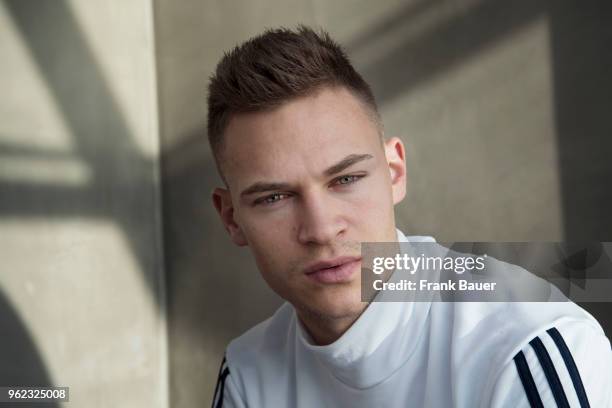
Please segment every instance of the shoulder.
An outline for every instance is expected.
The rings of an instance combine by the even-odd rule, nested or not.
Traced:
[[[252,362],[254,358],[267,358],[266,355],[271,353],[276,354],[281,351],[286,347],[291,326],[294,325],[294,308],[288,303],[284,303],[272,316],[253,327],[240,336],[231,341],[227,348],[226,354],[227,358],[231,365],[239,364],[244,361]]]
[[[572,302],[465,302],[457,303],[432,305],[435,314],[438,309],[445,314],[447,331],[446,336],[452,358],[454,380],[458,401],[469,401],[471,406],[480,406],[513,407],[530,406],[524,386],[518,369],[525,366],[523,356],[527,362],[540,392],[544,392],[549,385],[537,355],[544,356],[542,344],[558,370],[567,370],[563,356],[572,355],[582,379],[586,376],[585,389],[598,398],[610,398],[606,393],[612,386],[612,380],[609,376],[612,371],[612,354],[609,341],[597,321],[586,311]],[[596,371],[606,370],[607,377],[597,378]],[[549,392],[543,398],[554,396]],[[604,382],[599,385],[592,380]],[[561,378],[570,379],[569,374]]]
[[[255,406],[264,406],[264,396],[260,391],[271,384],[273,379],[281,378],[285,375],[284,371],[291,352],[289,340],[294,332],[295,324],[295,316],[293,307],[288,303],[284,303],[272,316],[253,327],[240,336],[231,341],[227,347],[221,365],[213,402],[214,406],[233,407],[246,407],[245,401],[254,402]]]
[[[542,329],[525,339],[517,348],[516,352],[506,361],[495,383],[489,406],[498,407],[522,407],[555,405],[561,407],[612,406],[612,350],[608,339],[601,328],[594,319],[570,319],[557,320],[554,325]]]
[[[225,357],[227,366],[229,370],[231,379],[244,397],[250,400],[258,400],[257,390],[279,378],[285,376],[288,365],[287,361],[291,358],[294,348],[295,328],[295,313],[293,307],[288,303],[284,303],[271,317],[253,327],[237,338],[231,341],[226,350]]]

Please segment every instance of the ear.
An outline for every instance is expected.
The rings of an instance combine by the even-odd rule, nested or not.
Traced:
[[[394,204],[401,202],[404,198],[406,194],[406,173],[405,152],[403,143],[399,138],[394,137],[384,142],[384,146],[385,154],[389,168],[390,173],[393,201]]]
[[[229,234],[232,241],[239,246],[247,246],[248,243],[240,227],[236,222],[234,218],[234,208],[233,206],[230,192],[226,189],[220,188],[215,188],[212,194],[212,198],[213,204],[217,211],[225,228]]]

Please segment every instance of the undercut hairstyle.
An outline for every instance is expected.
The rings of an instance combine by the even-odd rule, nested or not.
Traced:
[[[267,30],[262,34],[252,38],[225,54],[218,64],[214,75],[210,78],[208,98],[208,139],[219,171],[222,177],[219,158],[222,148],[224,132],[232,115],[242,113],[270,110],[298,97],[309,95],[324,87],[346,87],[362,104],[382,135],[382,127],[375,99],[370,87],[351,64],[344,50],[324,31],[317,32],[308,27],[301,25],[295,30],[283,28]]]

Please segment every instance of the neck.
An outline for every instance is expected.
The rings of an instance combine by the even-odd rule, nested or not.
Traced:
[[[353,315],[336,318],[325,317],[297,310],[297,313],[300,320],[315,344],[320,346],[329,345],[337,340],[351,327],[368,305],[368,303],[363,303],[363,307],[359,313]]]

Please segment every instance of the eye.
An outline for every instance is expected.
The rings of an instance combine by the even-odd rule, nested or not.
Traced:
[[[256,205],[270,205],[282,200],[288,197],[288,194],[282,193],[275,193],[259,198],[253,202]]]
[[[365,177],[362,175],[345,175],[338,178],[334,181],[334,184],[341,185],[346,185],[351,184],[357,181],[363,177]]]

